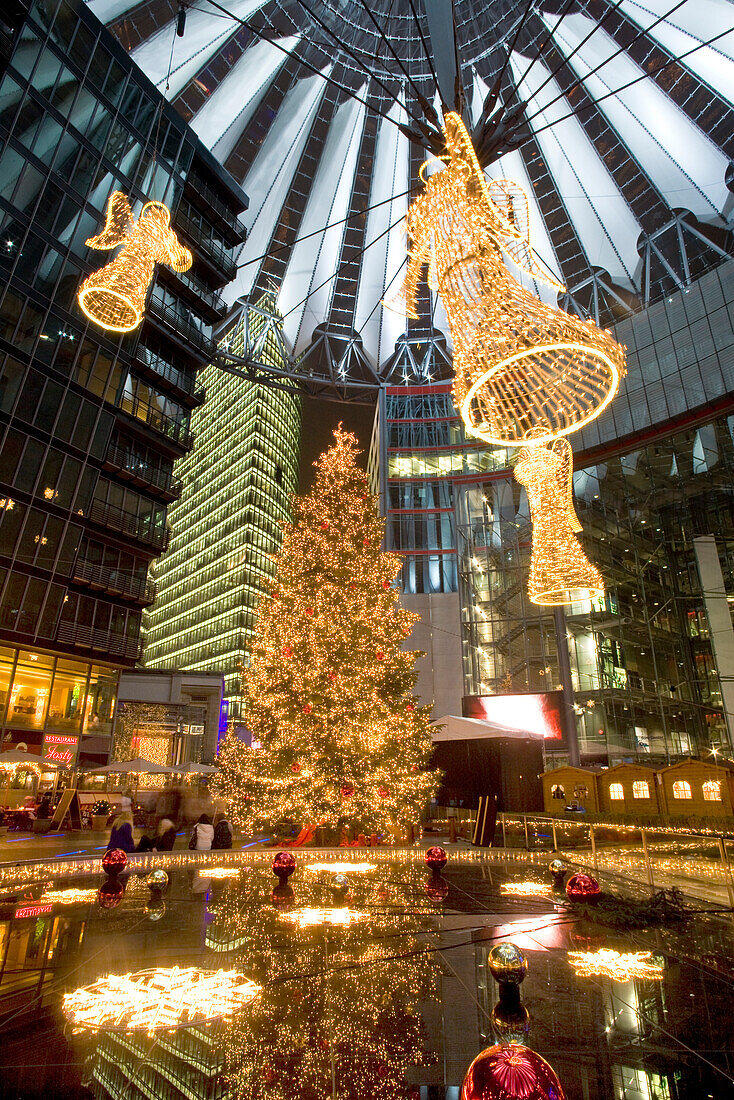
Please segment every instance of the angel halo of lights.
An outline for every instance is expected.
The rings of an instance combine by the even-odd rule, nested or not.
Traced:
[[[156,264],[166,264],[179,272],[187,271],[193,263],[191,252],[181,244],[170,226],[170,209],[163,203],[155,200],[145,203],[136,222],[126,195],[120,191],[113,191],[108,200],[105,227],[101,233],[85,242],[89,247],[100,250],[111,250],[123,244],[122,250],[116,258],[84,280],[78,294],[78,302],[85,315],[98,326],[109,331],[127,333],[136,329],[142,321],[148,289],[153,278]]]
[[[233,1015],[248,1005],[260,993],[260,987],[236,970],[207,971],[197,967],[181,968],[175,966],[170,968],[153,968],[122,975],[109,975],[88,986],[79,988],[63,998],[63,1012],[74,1032],[109,1030],[143,1032],[151,1035],[197,1024],[207,1024]]]

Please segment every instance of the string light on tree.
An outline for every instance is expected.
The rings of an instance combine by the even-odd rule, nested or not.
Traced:
[[[164,203],[152,200],[144,205],[136,222],[125,193],[114,191],[108,199],[105,227],[101,233],[85,242],[89,247],[100,250],[111,250],[123,244],[122,250],[116,258],[88,277],[83,283],[78,294],[79,305],[87,317],[102,328],[111,331],[125,333],[137,329],[143,317],[147,292],[154,275],[156,264],[165,264],[180,272],[188,270],[192,264],[192,253],[181,244],[170,226],[170,211]]]
[[[402,565],[401,557],[381,551],[384,529],[376,498],[367,491],[365,475],[357,464],[357,438],[338,428],[333,446],[317,460],[313,491],[293,502],[293,523],[285,529],[282,550],[276,560],[276,600],[261,601],[250,666],[243,675],[243,717],[260,748],[253,750],[234,737],[227,737],[220,754],[220,770],[211,787],[228,801],[234,823],[247,832],[286,818],[304,825],[336,827],[347,824],[358,832],[396,835],[417,819],[437,785],[437,774],[426,771],[432,749],[429,724],[430,708],[418,706],[412,693],[416,681],[415,654],[402,648],[417,616],[399,607],[395,581]]]

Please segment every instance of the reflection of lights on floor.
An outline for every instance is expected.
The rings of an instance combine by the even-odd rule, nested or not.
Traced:
[[[525,917],[493,927],[494,936],[499,939],[508,939],[523,951],[540,951],[557,948],[565,948],[567,944],[567,919],[549,913],[545,918]]]
[[[615,950],[603,948],[593,952],[568,952],[568,960],[578,977],[604,976],[620,982],[625,982],[635,978],[644,978],[658,981],[663,979],[663,965],[652,961],[652,953],[642,951],[626,953],[621,953]]]
[[[157,1031],[170,1030],[195,1023],[204,1023],[230,1016],[244,1007],[260,992],[260,987],[235,970],[206,971],[195,967],[181,969],[174,967],[150,969],[123,975],[110,975],[89,986],[81,988],[63,997],[63,1012],[75,1031],[111,1029],[129,1031],[145,1031],[150,1035]]]
[[[365,862],[361,863],[353,862],[335,862],[331,863],[314,863],[306,864],[305,869],[311,872],[318,872],[322,871],[338,873],[365,873],[377,869],[377,865]]]
[[[501,884],[500,889],[501,893],[505,895],[526,896],[549,896],[552,892],[552,886],[548,884],[530,881],[525,881],[521,882],[517,882]]]
[[[198,876],[202,878],[220,879],[233,878],[238,877],[240,872],[240,868],[236,866],[222,866],[220,867],[199,868],[197,872]]]
[[[84,903],[91,903],[96,901],[98,892],[97,889],[81,889],[70,888],[59,890],[46,890],[39,902],[66,905],[70,905]]]
[[[345,927],[366,917],[366,913],[354,911],[346,907],[331,908],[305,907],[300,909],[280,914],[282,918],[296,924],[301,928],[323,925],[341,926]]]

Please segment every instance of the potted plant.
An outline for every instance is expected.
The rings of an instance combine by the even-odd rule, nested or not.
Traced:
[[[91,810],[92,820],[92,828],[97,831],[104,830],[106,826],[111,807],[109,802],[104,799],[98,799],[93,805]]]

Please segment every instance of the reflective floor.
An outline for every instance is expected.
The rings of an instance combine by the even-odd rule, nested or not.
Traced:
[[[116,884],[101,877],[30,881],[0,894],[0,1096],[18,1098],[81,1097],[282,1100],[372,1099],[457,1100],[463,1076],[476,1054],[497,1040],[521,1040],[544,1057],[558,1075],[568,1100],[659,1100],[734,1096],[734,924],[723,915],[698,911],[687,929],[624,933],[578,921],[559,896],[515,896],[502,889],[530,878],[542,884],[545,872],[519,864],[451,864],[436,879],[419,863],[380,863],[374,870],[349,871],[343,884],[332,870],[314,870],[300,857],[289,888],[278,891],[267,864],[209,871],[171,868],[166,890],[152,893],[144,875],[127,874]],[[519,1005],[503,997],[487,966],[490,948],[504,939],[519,945],[529,961]],[[595,972],[599,949],[637,954],[639,977],[606,960],[616,977]],[[509,1096],[540,1096],[521,1081]],[[106,979],[145,970],[146,974],[124,984]],[[169,968],[197,968],[182,981]]]

